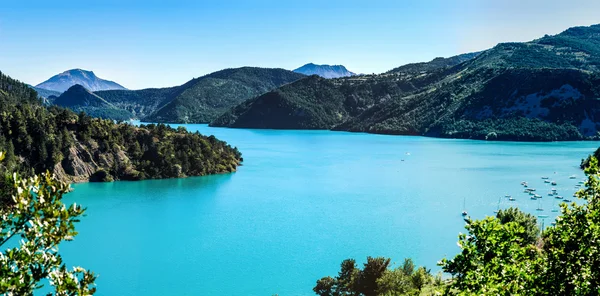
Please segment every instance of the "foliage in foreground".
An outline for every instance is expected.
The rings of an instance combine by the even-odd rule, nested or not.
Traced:
[[[340,271],[335,278],[328,276],[318,280],[313,290],[316,294],[321,296],[362,295],[366,296],[377,295],[419,295],[426,290],[430,293],[425,295],[431,295],[443,286],[441,275],[432,276],[430,271],[423,267],[416,268],[411,259],[405,259],[402,265],[395,268],[390,268],[390,259],[382,257],[368,257],[363,269],[358,268],[354,259],[347,259],[342,262]]]
[[[463,251],[451,260],[443,259],[440,263],[444,271],[454,276],[445,294],[450,295],[600,295],[600,178],[597,159],[593,156],[589,158],[585,172],[588,177],[586,188],[579,191],[576,196],[586,202],[581,205],[561,203],[561,215],[557,218],[556,226],[550,227],[542,233],[540,241],[534,244],[528,238],[526,226],[514,221],[502,224],[500,219],[488,218],[478,221],[468,221],[466,228],[470,234],[460,234],[458,243]]]
[[[586,161],[585,172],[588,178],[584,188],[577,193],[577,197],[585,202],[581,204],[561,204],[561,215],[557,218],[555,226],[549,227],[540,234],[535,217],[512,208],[499,212],[496,217],[490,217],[480,220],[466,219],[467,234],[460,234],[458,245],[463,250],[452,259],[444,259],[439,263],[443,271],[451,275],[452,279],[443,288],[445,295],[600,295],[600,172],[597,158],[593,155]],[[325,277],[319,280],[313,290],[320,296],[349,295],[413,295],[418,293],[420,286],[410,282],[421,269],[414,273],[406,273],[404,267],[388,270],[389,259],[370,257],[363,270],[357,269],[354,260],[345,260],[337,277]],[[432,278],[426,270],[422,269],[426,285],[431,284]]]
[[[4,201],[0,205],[0,245],[1,249],[0,258],[0,295],[33,295],[34,290],[41,288],[43,280],[47,280],[54,289],[54,295],[93,295],[96,290],[94,283],[96,276],[91,272],[79,267],[69,270],[63,262],[58,250],[58,245],[63,241],[72,240],[77,233],[74,226],[85,211],[82,207],[75,204],[67,207],[62,201],[62,196],[71,190],[68,184],[58,181],[50,173],[46,173],[28,178],[22,178],[17,173],[11,174],[5,173],[3,178],[0,182],[0,198]],[[4,159],[4,154],[0,152],[0,160]]]

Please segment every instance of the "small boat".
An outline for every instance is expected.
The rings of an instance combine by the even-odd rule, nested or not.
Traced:
[[[551,222],[551,225],[554,226],[556,225],[556,222]]]
[[[461,213],[463,217],[468,215],[468,214],[466,210],[466,197],[464,197],[463,200],[463,209],[462,213]]]
[[[568,178],[571,179],[576,179],[577,178],[576,175],[572,175]]]
[[[552,185],[557,185],[557,182],[556,181],[552,181],[551,184]]]
[[[537,198],[542,198],[542,196],[538,194],[533,195]]]
[[[558,212],[558,209],[556,207],[556,201],[554,200],[552,205],[552,209],[551,212]]]
[[[505,195],[506,198],[510,198],[512,196],[510,195]]]
[[[512,197],[510,197],[509,200],[511,201],[515,201],[516,199]]]
[[[544,211],[543,206],[542,208],[541,199],[536,210],[537,211]]]
[[[552,192],[548,192],[548,196],[552,196],[555,194]]]
[[[546,180],[544,179],[549,179],[549,177],[543,176],[540,178],[542,179]]]
[[[557,199],[563,199],[563,197],[562,196],[558,196],[558,195],[554,197]]]
[[[521,184],[522,185],[527,185],[527,182],[526,181],[522,181]]]
[[[501,197],[499,197],[497,208],[494,212],[496,215],[500,210]]]
[[[579,181],[578,184],[584,184],[586,182],[582,181]]]
[[[545,181],[544,179],[544,183],[550,183],[550,181],[546,179]]]
[[[467,211],[462,211],[462,216],[467,216],[468,215]]]
[[[555,192],[558,191],[554,188],[551,189],[552,192]]]
[[[536,200],[538,199],[534,196],[531,196],[530,199],[532,200]]]
[[[569,199],[563,199],[563,201],[567,203],[571,202],[571,200]]]

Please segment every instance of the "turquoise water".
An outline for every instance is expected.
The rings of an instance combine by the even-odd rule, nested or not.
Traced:
[[[463,201],[472,218],[481,218],[492,214],[498,207],[517,206],[530,213],[550,215],[544,222],[547,226],[556,213],[551,212],[555,199],[546,195],[551,185],[545,185],[539,177],[547,176],[558,182],[557,189],[564,197],[573,195],[575,185],[583,176],[577,167],[581,159],[600,146],[598,142],[541,143],[509,143],[377,135],[322,131],[282,131],[209,128],[205,125],[186,125],[187,129],[214,135],[238,147],[246,160],[238,172],[226,175],[152,181],[76,184],[67,199],[88,206],[87,215],[78,226],[80,233],[75,240],[60,246],[68,265],[81,265],[98,273],[98,295],[311,295],[315,281],[323,276],[336,274],[343,258],[355,258],[362,263],[368,255],[391,257],[396,263],[409,256],[419,264],[438,270],[435,263],[446,255],[451,256],[458,252],[457,234],[465,229],[462,217]],[[537,212],[538,202],[530,200],[519,183],[525,180],[538,189],[545,212]],[[514,203],[503,197],[507,194],[515,196]],[[577,181],[567,178],[576,173]]]

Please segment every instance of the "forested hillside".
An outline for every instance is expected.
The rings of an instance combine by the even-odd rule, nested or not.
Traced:
[[[167,178],[202,175],[235,171],[241,160],[241,155],[238,150],[215,138],[187,132],[183,128],[175,129],[162,125],[134,126],[126,124],[116,124],[111,120],[105,120],[91,117],[82,113],[76,114],[69,110],[57,107],[46,108],[39,102],[37,93],[28,86],[0,73],[0,151],[6,151],[6,158],[3,163],[8,169],[21,171],[26,174],[43,172],[49,170],[63,180],[76,182],[83,181],[137,180],[151,178]]]
[[[560,34],[522,43],[504,43],[486,51],[403,66],[382,74],[333,79],[333,88],[323,80],[314,86],[315,92],[305,92],[305,96],[291,95],[303,92],[304,84],[299,82],[271,92],[278,94],[279,99],[267,101],[259,97],[243,103],[213,122],[214,126],[280,128],[306,128],[301,124],[264,118],[270,116],[296,121],[322,123],[314,128],[393,134],[403,134],[475,139],[543,141],[597,139],[600,120],[600,24],[588,27],[571,28]],[[336,112],[318,112],[315,106],[337,105]],[[324,89],[336,96],[317,96],[318,89]]]
[[[188,82],[182,87],[181,91],[164,106],[146,118],[147,121],[158,122],[193,123],[208,123],[230,108],[246,100],[269,91],[278,87],[297,80],[306,76],[288,70],[246,67],[231,69],[227,69],[212,73]]]

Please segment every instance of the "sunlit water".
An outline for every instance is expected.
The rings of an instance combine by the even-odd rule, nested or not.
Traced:
[[[543,222],[547,227],[557,213],[550,211],[558,206],[557,199],[546,195],[552,186],[564,197],[571,197],[583,175],[578,168],[581,159],[598,147],[599,142],[516,143],[457,140],[320,131],[282,131],[209,128],[205,125],[186,125],[187,129],[214,135],[238,147],[243,154],[244,164],[235,174],[153,181],[76,184],[67,201],[80,203],[88,207],[87,214],[77,226],[80,233],[73,242],[62,244],[61,249],[68,265],[79,265],[99,273],[97,285],[99,295],[311,295],[315,281],[323,276],[336,274],[343,258],[356,258],[360,263],[368,256],[388,256],[396,262],[410,256],[419,264],[437,270],[436,262],[445,256],[457,254],[457,234],[465,229],[461,213],[464,203],[471,217],[480,218],[512,205],[537,215],[550,215]],[[542,212],[535,210],[541,205],[523,192],[520,181],[527,181],[541,196]],[[557,186],[543,184],[542,175],[558,182]],[[510,202],[504,195],[511,195],[517,200]],[[573,174],[577,175],[576,181],[568,178]]]

